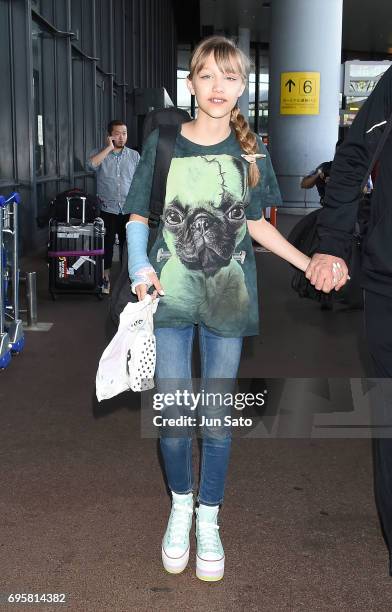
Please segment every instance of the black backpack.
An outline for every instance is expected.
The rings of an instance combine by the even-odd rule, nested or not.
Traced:
[[[151,132],[163,125],[169,125],[178,127],[181,124],[190,121],[191,119],[188,112],[183,109],[173,107],[151,110],[146,116],[143,125],[143,144]]]
[[[67,219],[67,197],[70,205],[69,217],[71,223],[81,223],[83,214],[82,197],[85,198],[85,222],[89,223],[93,222],[95,218],[99,217],[100,213],[101,203],[99,198],[91,195],[84,191],[78,188],[72,188],[61,193],[57,194],[55,198],[50,202],[49,211],[50,218],[55,219],[59,222],[65,222]]]
[[[175,144],[178,131],[178,126],[187,121],[191,121],[189,114],[184,110],[172,107],[165,109],[152,110],[146,117],[143,128],[143,142],[154,129],[158,128],[159,132],[150,200],[149,230],[149,237],[147,253],[149,253],[157,237],[161,215],[163,210],[166,188],[166,183],[171,161],[174,153]],[[127,243],[125,242],[122,255],[122,265],[119,277],[117,278],[112,290],[109,309],[111,318],[114,324],[118,327],[119,316],[128,302],[137,302],[137,296],[132,293],[128,272],[128,262]]]

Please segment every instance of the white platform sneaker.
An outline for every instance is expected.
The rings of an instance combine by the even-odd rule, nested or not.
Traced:
[[[166,531],[162,543],[162,561],[165,569],[170,573],[180,573],[186,568],[189,558],[189,533],[192,525],[193,505],[193,493],[185,494],[177,494],[172,491],[172,507]]]
[[[219,535],[219,528],[217,521],[219,506],[208,506],[200,504],[196,511],[196,535],[197,543],[196,566],[196,576],[200,579],[206,581],[217,581],[223,578],[225,558],[223,547]]]

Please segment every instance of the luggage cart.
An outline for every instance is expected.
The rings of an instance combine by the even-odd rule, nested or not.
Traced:
[[[12,352],[18,354],[23,350],[25,341],[22,321],[19,317],[19,255],[18,251],[19,247],[18,232],[18,206],[21,201],[19,193],[13,191],[5,200],[2,209],[3,216],[2,231],[2,239],[4,256],[3,260],[4,299],[5,328],[9,337],[9,347]]]
[[[3,212],[6,205],[6,198],[0,195],[0,370],[5,369],[9,364],[11,360],[11,356],[10,341],[8,333],[5,330],[5,317],[6,285],[4,273],[5,269],[5,250],[3,246]]]

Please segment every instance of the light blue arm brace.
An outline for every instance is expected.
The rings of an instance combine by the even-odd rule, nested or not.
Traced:
[[[149,261],[147,254],[147,249],[149,233],[149,229],[148,225],[140,221],[129,221],[126,226],[127,243],[128,253],[128,270],[130,279],[132,283],[132,292],[135,292],[136,285],[145,284],[150,288],[152,284],[149,278],[148,273],[155,272]]]

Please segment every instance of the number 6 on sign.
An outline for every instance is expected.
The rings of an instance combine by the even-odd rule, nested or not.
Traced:
[[[308,79],[302,82],[302,88],[304,93],[307,94],[311,94],[313,90],[312,83],[312,81]]]

